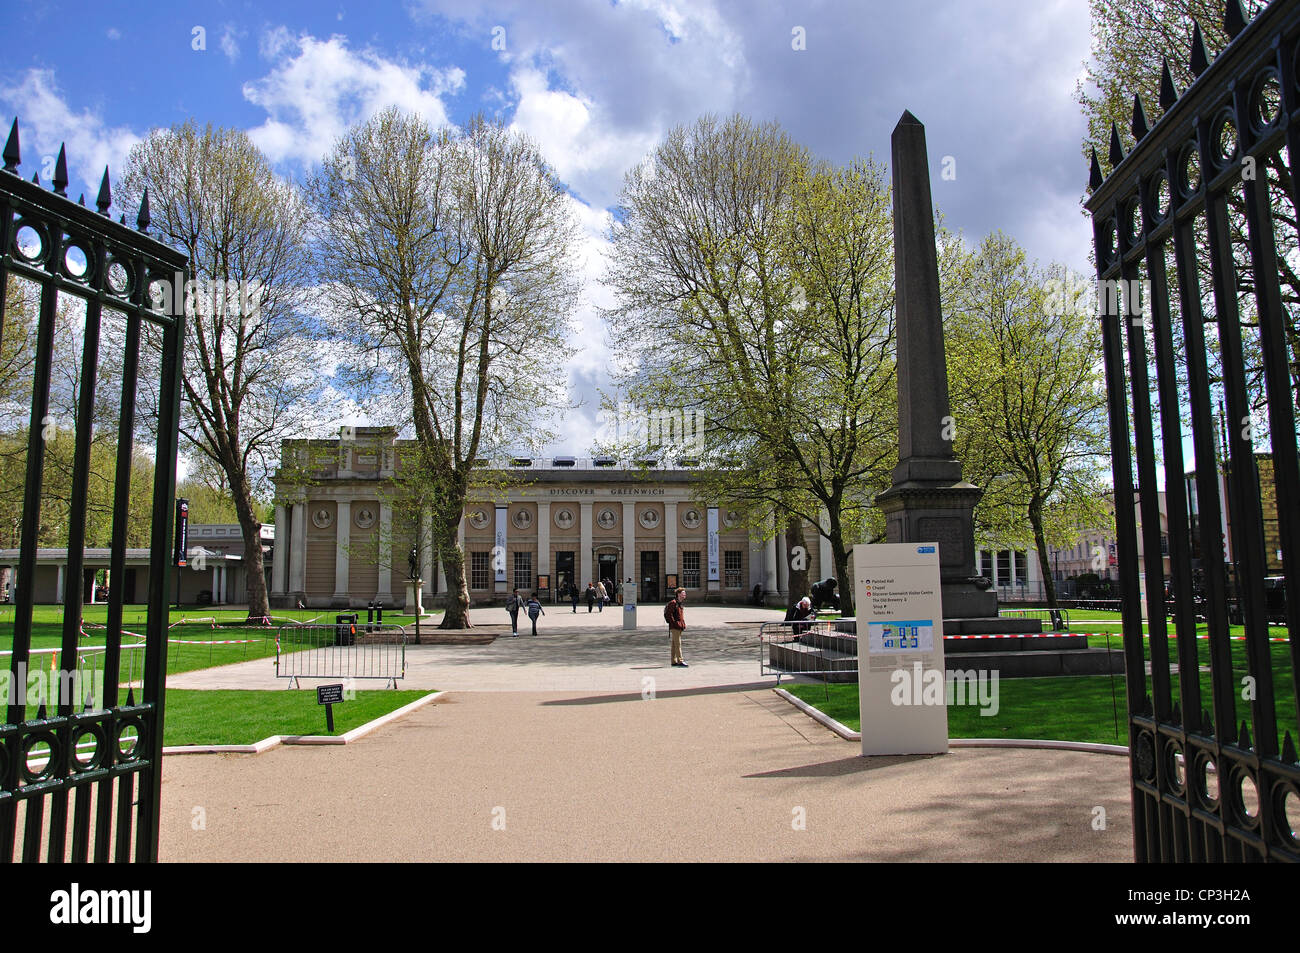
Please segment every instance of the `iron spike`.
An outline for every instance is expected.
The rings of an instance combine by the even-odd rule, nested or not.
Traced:
[[[1247,26],[1247,18],[1239,0],[1227,0],[1225,8],[1224,26],[1230,40],[1235,38]]]
[[[39,174],[38,172],[34,172],[31,182],[39,186],[40,185]]]
[[[1247,723],[1243,719],[1239,735],[1238,745],[1243,748],[1249,749],[1253,748]]]
[[[137,219],[137,226],[139,231],[146,233],[150,222],[149,209],[148,192],[147,187],[144,191]]]
[[[1180,725],[1182,724],[1182,716],[1179,702],[1175,702],[1172,711],[1172,717],[1174,722]]]
[[[1202,711],[1202,729],[1205,734],[1213,736],[1213,722],[1210,714],[1208,710],[1204,709]]]
[[[109,171],[106,165],[97,199],[97,209],[100,214],[107,216],[109,207],[111,206],[111,191]]]
[[[38,707],[37,716],[37,720],[45,720],[47,717],[47,711],[45,702],[43,700]]]
[[[126,703],[126,707],[133,707],[135,704],[133,691],[133,687],[128,687],[128,695]]]
[[[1112,171],[1121,164],[1124,158],[1124,154],[1121,141],[1116,124],[1112,122],[1109,159]]]
[[[1282,760],[1287,763],[1295,763],[1300,760],[1289,730],[1285,732],[1282,750]]]
[[[1090,173],[1090,179],[1089,183],[1090,189],[1094,191],[1101,186],[1104,181],[1100,167],[1095,147],[1091,150]]]
[[[68,179],[65,146],[61,144],[60,150],[56,163],[52,184],[54,193],[65,197],[67,193]]]
[[[3,151],[4,170],[15,174],[20,163],[20,153],[18,121],[15,116],[5,147]]]
[[[78,200],[78,204],[85,208],[84,193],[81,193]]]
[[[1166,57],[1163,61],[1159,99],[1160,105],[1163,112],[1168,112],[1177,101],[1179,94],[1173,80]]]
[[[1194,21],[1194,30],[1190,60],[1190,67],[1194,77],[1199,78],[1210,65],[1210,57],[1205,44],[1203,35],[1198,22]]]
[[[1133,113],[1131,131],[1135,139],[1135,143],[1142,140],[1149,130],[1149,125],[1142,102],[1139,95],[1135,93],[1134,98]]]
[[[124,213],[119,215],[119,223],[123,225],[125,225],[125,218]]]

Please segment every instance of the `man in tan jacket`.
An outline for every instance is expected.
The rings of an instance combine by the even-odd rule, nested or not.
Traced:
[[[682,657],[681,640],[683,632],[686,626],[684,619],[684,603],[686,596],[686,590],[678,587],[673,598],[665,606],[664,615],[670,631],[671,644],[672,666],[677,667],[688,667]]]

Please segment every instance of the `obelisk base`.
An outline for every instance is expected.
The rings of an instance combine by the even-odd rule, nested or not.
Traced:
[[[914,482],[894,486],[875,499],[886,518],[887,541],[891,543],[938,542],[939,548],[941,594],[944,618],[997,618],[997,596],[986,581],[976,575],[973,524],[973,508],[983,495],[982,490],[964,481],[953,483],[922,484]]]

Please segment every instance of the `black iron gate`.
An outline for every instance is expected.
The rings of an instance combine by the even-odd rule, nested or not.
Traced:
[[[17,120],[3,152],[0,192],[0,340],[10,334],[10,355],[23,345],[13,337],[22,334],[30,348],[30,412],[25,433],[25,469],[7,703],[0,738],[0,861],[155,861],[157,854],[171,547],[187,259],[148,236],[148,195],[141,202],[135,229],[109,218],[110,186],[106,169],[94,212],[67,197],[68,173],[62,148],[53,171],[52,192],[21,178]],[[117,426],[111,497],[110,581],[106,628],[95,630],[96,654],[102,652],[103,682],[83,696],[81,652],[85,647],[81,592],[90,490],[92,436],[106,419]],[[138,687],[119,685],[134,438],[143,430],[156,434],[149,546],[143,680]],[[74,373],[75,430],[65,527],[41,525],[48,439],[58,439],[59,422],[51,413],[51,394],[67,382],[52,378],[56,366]],[[34,627],[34,605],[53,568],[38,563],[38,546],[47,551],[67,546],[62,623]],[[60,661],[38,706],[30,705],[25,690],[46,657]],[[136,411],[140,380],[153,397],[153,421],[141,421]],[[30,288],[36,315],[20,315],[14,305],[20,287]],[[33,634],[59,637],[58,652],[33,647]],[[120,380],[120,394],[95,392],[98,380]],[[59,348],[72,342],[80,356],[60,361]],[[113,328],[111,356],[101,331]],[[13,436],[22,421],[12,419],[4,429]]]
[[[1135,144],[1128,154],[1116,127],[1111,127],[1110,174],[1104,178],[1094,151],[1090,187],[1107,378],[1128,692],[1135,854],[1138,861],[1300,861],[1300,772],[1295,745],[1299,714],[1296,678],[1300,660],[1300,472],[1297,467],[1296,410],[1300,331],[1296,210],[1300,203],[1295,160],[1300,148],[1300,2],[1277,0],[1248,24],[1238,0],[1229,0],[1224,25],[1232,42],[1212,60],[1196,26],[1190,64],[1195,82],[1180,96],[1166,65],[1161,81],[1162,118],[1151,128],[1136,96],[1131,131]],[[1157,475],[1164,466],[1171,576],[1165,597]],[[1269,631],[1266,589],[1272,584],[1285,590],[1285,629]],[[1144,644],[1139,572],[1144,573],[1149,636]],[[1190,424],[1191,460],[1184,455],[1184,424]],[[1176,668],[1171,666],[1170,635],[1176,640]],[[1215,411],[1224,414],[1221,448]]]

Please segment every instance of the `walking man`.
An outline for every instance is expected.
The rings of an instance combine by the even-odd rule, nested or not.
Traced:
[[[519,612],[523,604],[519,589],[515,589],[507,601],[506,606],[508,612],[511,620],[512,632],[513,637],[517,637],[517,621]]]
[[[590,582],[585,592],[585,596],[589,615],[593,610],[597,594],[594,584]]]
[[[535,593],[529,597],[527,604],[527,613],[532,623],[532,636],[537,637],[537,619],[540,614],[544,614],[544,610]]]
[[[674,597],[665,605],[664,617],[669,627],[672,662],[672,667],[689,667],[682,657],[681,640],[685,627],[684,614],[684,603],[687,591],[683,588],[677,588]]]

